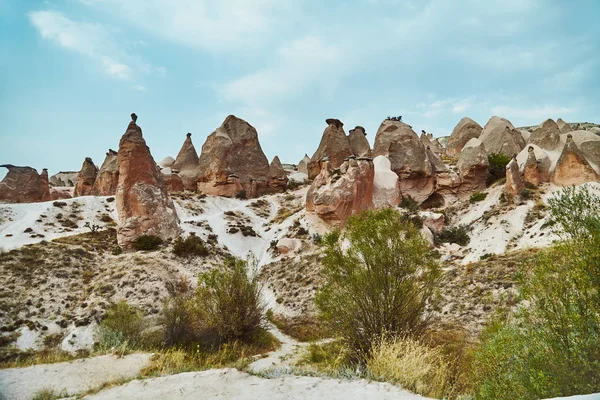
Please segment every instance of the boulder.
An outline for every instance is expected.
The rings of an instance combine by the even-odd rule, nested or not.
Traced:
[[[179,193],[185,190],[184,184],[182,179],[175,171],[168,168],[164,168],[166,169],[161,170],[162,176],[166,186],[170,193]]]
[[[348,139],[349,144],[352,151],[356,157],[371,157],[371,150],[369,142],[366,138],[366,134],[365,129],[361,126],[357,126],[349,132]]]
[[[462,179],[458,174],[451,170],[447,170],[442,172],[436,173],[436,179],[435,194],[436,194],[442,197],[444,205],[453,203],[462,198],[470,196],[470,194],[467,196],[461,192]]]
[[[77,181],[78,176],[79,172],[77,171],[62,171],[54,175],[49,178],[49,182],[51,186],[68,187],[74,187]]]
[[[493,116],[484,127],[479,138],[483,143],[486,149],[488,155],[494,153],[506,155],[510,157],[519,153],[525,146],[525,142],[520,132],[506,119],[495,116]]]
[[[589,132],[593,133],[597,135],[600,135],[600,127],[591,127],[593,128],[589,128],[588,131]]]
[[[473,138],[479,138],[483,129],[478,123],[467,117],[463,117],[453,130],[448,140],[446,148],[446,154],[450,157],[455,157],[459,156],[462,149],[469,140]]]
[[[231,197],[236,195],[240,195],[245,191],[246,196],[250,198],[258,197],[267,191],[269,172],[269,163],[261,148],[256,129],[247,122],[230,114],[220,127],[210,134],[203,146],[199,160],[198,190],[206,194]]]
[[[331,172],[340,167],[346,158],[354,154],[343,129],[343,123],[337,119],[326,119],[327,126],[323,133],[321,141],[317,150],[313,155],[308,165],[308,171],[309,179],[313,179],[319,174],[321,165],[327,165]],[[326,159],[328,163],[324,164],[320,162]]]
[[[561,134],[566,134],[572,131],[573,130],[570,124],[566,123],[562,118],[559,118],[556,122]]]
[[[55,200],[68,199],[72,198],[72,190],[66,187],[52,187],[50,190],[50,196],[51,200]]]
[[[199,159],[196,151],[191,139],[191,133],[187,133],[186,138],[177,156],[175,162],[171,165],[171,169],[179,171],[179,175],[184,184],[184,188],[188,190],[195,191],[197,190],[197,181],[200,173],[199,168]]]
[[[457,165],[460,174],[461,182],[456,193],[458,198],[462,200],[469,198],[472,194],[486,189],[486,181],[488,176],[489,164],[485,147],[481,140],[473,138],[466,143],[461,152]]]
[[[92,195],[96,178],[97,177],[98,169],[94,164],[90,157],[86,157],[82,165],[82,167],[78,175],[77,183],[76,183],[73,196],[75,197],[82,196]]]
[[[313,181],[307,193],[306,202],[306,208],[308,212],[314,212],[323,220],[336,225],[343,225],[350,216],[363,210],[373,208],[373,190],[374,168],[372,160],[364,158],[357,159],[352,156],[339,167],[331,172],[327,165],[328,161],[322,161],[319,174]]]
[[[574,141],[571,133],[568,133],[565,146],[557,162],[553,173],[552,180],[555,184],[564,186],[579,185],[583,183],[592,181],[599,182],[600,177],[596,171],[591,166]]]
[[[505,193],[508,193],[514,196],[519,195],[525,186],[523,179],[521,175],[516,157],[513,157],[506,167],[506,174]]]
[[[439,213],[435,213],[426,211],[427,212],[420,212],[419,214],[423,221],[423,225],[430,229],[434,233],[439,235],[442,231],[444,227],[445,222],[445,218],[444,214]]]
[[[120,247],[125,250],[131,250],[133,241],[141,235],[145,234],[157,236],[164,240],[174,239],[180,235],[179,221],[174,205],[158,167],[155,162],[143,137],[141,128],[136,124],[137,116],[132,113],[132,120],[120,141],[118,155],[119,179],[116,197],[116,207],[118,215],[117,239]]]
[[[298,163],[297,170],[298,173],[302,173],[307,175],[308,177],[308,165],[310,162],[310,158],[306,153],[302,160]]]
[[[528,183],[538,186],[540,183],[549,181],[549,161],[547,156],[539,160],[536,156],[535,149],[531,144],[527,149],[528,156],[523,169],[523,180]],[[518,156],[517,158],[517,164],[518,162]]]
[[[530,144],[517,155],[517,160],[520,171],[524,176],[525,180],[525,170],[528,163],[529,163],[529,170],[528,175],[533,179],[534,179],[532,174],[535,174],[532,168],[533,166],[532,162],[535,158],[537,166],[536,168],[538,172],[540,182],[545,182],[549,180],[550,173],[552,165],[552,162],[547,153],[537,145]]]
[[[26,203],[39,202],[49,200],[49,189],[47,181],[47,170],[46,173],[46,180],[39,175],[35,169],[27,166],[22,167],[6,164],[0,166],[8,169],[8,173],[0,183],[0,201],[11,203]]]
[[[173,157],[169,156],[168,156],[164,158],[157,164],[162,168],[171,168],[175,162],[175,160]]]
[[[283,167],[278,156],[275,156],[270,165],[269,172],[268,193],[281,193],[285,191],[287,187],[288,179],[286,172]]]
[[[570,132],[573,140],[579,149],[583,154],[589,163],[593,166],[600,167],[600,136],[594,134],[588,131],[582,130],[578,130]],[[562,135],[562,140],[566,141],[566,135]]]
[[[116,194],[119,176],[118,161],[118,153],[110,148],[106,155],[106,157],[97,175],[91,194],[99,196],[112,196]]]
[[[397,207],[401,200],[401,196],[398,184],[398,175],[391,170],[391,163],[387,157],[380,155],[373,160],[374,168],[373,193],[373,205],[376,208],[391,207]]]
[[[293,253],[300,249],[302,245],[302,241],[298,239],[290,238],[282,238],[277,242],[276,247],[280,254],[284,254]]]
[[[550,151],[555,150],[560,144],[560,131],[558,126],[552,119],[548,119],[534,129],[534,130],[528,140],[528,144],[534,144],[545,150]]]

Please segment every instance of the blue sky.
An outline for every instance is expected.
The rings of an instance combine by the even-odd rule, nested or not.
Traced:
[[[78,170],[87,155],[100,165],[108,148],[116,149],[133,111],[156,160],[176,154],[189,131],[199,153],[204,140],[228,114],[236,114],[257,128],[262,147],[269,159],[278,154],[284,162],[298,162],[305,152],[311,155],[316,150],[327,118],[341,118],[347,131],[357,125],[365,126],[371,144],[380,121],[388,115],[400,115],[418,131],[425,129],[437,136],[448,135],[462,116],[470,116],[482,125],[493,115],[505,116],[516,125],[535,125],[547,118],[600,122],[600,0],[405,0],[70,0],[38,1],[0,0],[0,162],[49,168],[51,175],[61,170]]]

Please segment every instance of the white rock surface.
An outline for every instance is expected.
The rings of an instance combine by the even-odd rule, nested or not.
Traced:
[[[374,158],[373,162],[375,172],[373,186],[373,204],[375,208],[388,207],[394,207],[398,205],[400,196],[398,185],[398,175],[391,170],[391,162],[386,156],[381,155]]]

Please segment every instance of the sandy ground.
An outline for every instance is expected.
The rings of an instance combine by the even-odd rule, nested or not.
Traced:
[[[322,378],[289,376],[272,379],[266,379],[251,375],[232,369],[219,369],[200,372],[192,372],[140,381],[136,380],[119,387],[115,387],[93,395],[85,397],[85,399],[143,399],[147,400],[156,399],[268,399],[272,400],[307,399],[351,400],[356,399],[385,399],[408,400],[424,399],[424,397],[410,393],[398,387],[389,384],[370,382],[365,380],[343,381]]]
[[[71,395],[76,394],[120,378],[135,378],[139,373],[149,362],[151,354],[132,354],[121,358],[108,355],[55,364],[45,364],[22,368],[0,370],[0,400],[30,400],[38,391],[46,389],[53,389],[56,393],[64,392]]]

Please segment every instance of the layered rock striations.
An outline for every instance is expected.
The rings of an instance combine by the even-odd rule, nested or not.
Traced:
[[[99,196],[112,196],[116,194],[119,178],[118,157],[118,153],[110,148],[106,155],[106,157],[101,167],[98,172],[92,189],[91,194]]]
[[[308,175],[311,180],[319,174],[322,165],[327,165],[331,172],[340,167],[346,158],[354,154],[348,139],[343,129],[343,123],[337,119],[327,119],[326,122],[328,126],[324,131],[318,148],[311,158],[311,160],[308,164]],[[321,161],[329,161],[325,164]]]
[[[82,165],[82,167],[78,175],[77,183],[76,183],[74,191],[74,197],[83,196],[93,195],[93,191],[96,178],[97,177],[98,169],[95,165],[90,157],[86,157]]]
[[[183,182],[185,190],[197,191],[197,181],[200,174],[199,165],[199,158],[191,139],[192,133],[187,133],[186,138],[174,162],[170,166],[171,169],[177,172]]]

